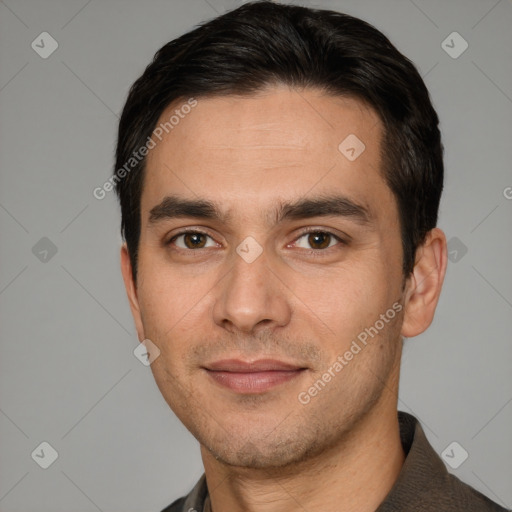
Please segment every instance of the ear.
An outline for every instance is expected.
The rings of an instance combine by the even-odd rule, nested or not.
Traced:
[[[136,285],[133,280],[131,263],[126,243],[124,243],[121,248],[121,269],[126,291],[139,340],[140,341],[145,340],[143,325],[138,301]]]
[[[434,228],[429,232],[423,245],[418,248],[415,265],[412,274],[408,277],[405,292],[404,306],[405,311],[401,334],[407,338],[416,336],[426,330],[431,324],[440,295],[447,267],[447,245],[445,233],[440,228]]]

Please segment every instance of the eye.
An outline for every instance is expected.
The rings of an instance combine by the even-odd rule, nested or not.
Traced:
[[[306,232],[296,239],[293,245],[304,249],[319,251],[328,249],[340,243],[346,243],[340,237],[328,231],[317,230]],[[193,250],[218,246],[211,236],[204,232],[195,230],[188,230],[175,234],[165,245],[174,245],[180,249],[185,250]]]
[[[205,233],[200,231],[184,231],[172,237],[167,243],[167,245],[175,244],[178,248],[186,250],[202,249],[204,248],[217,246],[211,237]],[[212,240],[211,244],[207,246],[207,239]]]
[[[299,237],[296,241],[294,245],[306,249],[320,250],[324,250],[336,245],[337,241],[343,243],[343,240],[337,236],[329,232],[325,231],[311,231],[305,233]]]

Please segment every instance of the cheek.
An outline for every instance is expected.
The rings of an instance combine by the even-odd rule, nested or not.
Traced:
[[[152,332],[161,336],[171,336],[184,325],[196,320],[198,315],[204,315],[204,309],[207,303],[207,297],[215,283],[214,276],[205,274],[191,278],[178,271],[168,264],[157,259],[151,261],[147,258],[145,264],[140,267],[141,280],[138,290],[138,295],[142,319],[144,326],[148,333]]]
[[[290,287],[298,299],[306,316],[315,318],[315,323],[324,322],[326,326],[337,334],[346,333],[350,326],[358,325],[362,320],[369,319],[378,310],[380,303],[385,303],[386,281],[379,269],[381,265],[376,261],[370,261],[366,260],[365,264],[351,261],[344,265],[337,268],[332,267],[318,271],[296,273],[289,277]]]
[[[310,319],[309,325],[316,331],[316,336],[329,362],[335,361],[337,357],[346,353],[351,348],[354,341],[367,341],[374,345],[379,345],[378,340],[392,336],[393,322],[389,321],[381,325],[381,315],[390,309],[396,300],[390,286],[389,279],[380,262],[376,261],[369,265],[356,266],[331,273],[329,279],[303,280],[303,292],[297,292],[299,296],[307,292],[305,306],[301,306],[301,313]],[[374,350],[365,349],[363,355],[356,357],[360,361],[373,359]],[[375,326],[378,321],[376,333]],[[383,355],[375,355],[379,358]]]

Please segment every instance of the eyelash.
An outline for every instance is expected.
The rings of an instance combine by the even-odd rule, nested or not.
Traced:
[[[319,234],[325,234],[331,236],[339,242],[339,245],[347,245],[347,242],[332,232],[327,230],[316,229],[312,228],[302,232],[299,236],[294,239],[293,243],[296,243],[300,239],[305,236],[312,233]],[[164,244],[169,247],[178,238],[183,235],[190,234],[196,234],[203,235],[212,239],[214,239],[208,233],[194,229],[186,229],[176,234]],[[316,256],[322,256],[318,253],[323,253],[330,252],[330,249],[334,249],[338,244],[337,245],[323,249],[301,249],[309,254],[313,254]],[[177,249],[181,251],[191,252],[195,252],[201,249],[185,249],[178,247]]]

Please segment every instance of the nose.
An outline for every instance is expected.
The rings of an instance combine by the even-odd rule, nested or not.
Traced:
[[[217,295],[213,310],[214,320],[216,324],[228,330],[254,334],[261,329],[270,329],[284,326],[289,322],[291,315],[291,310],[286,288],[276,274],[277,272],[269,267],[269,263],[264,251],[256,260],[249,263],[238,255],[234,253],[232,270],[217,285]]]

